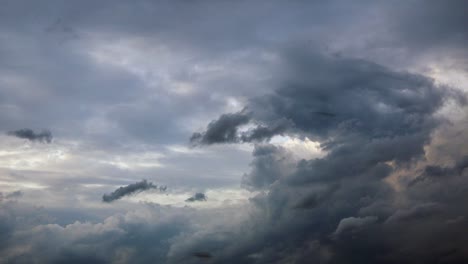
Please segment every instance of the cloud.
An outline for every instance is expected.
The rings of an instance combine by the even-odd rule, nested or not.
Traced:
[[[134,207],[134,211],[121,214],[113,214],[96,223],[76,221],[70,224],[62,226],[54,223],[54,219],[48,216],[44,209],[32,207],[21,203],[9,203],[1,204],[0,211],[2,217],[0,221],[0,252],[2,256],[2,262],[9,263],[28,262],[53,263],[150,263],[155,261],[159,263],[168,263],[166,253],[169,249],[170,241],[183,232],[190,230],[188,223],[191,217],[199,217],[189,210],[183,209],[169,211],[167,208],[148,204]]]
[[[111,193],[109,194],[104,194],[101,201],[109,203],[122,198],[122,197],[130,195],[147,190],[152,189],[158,189],[158,186],[150,182],[145,181],[147,180],[142,180],[142,181],[127,185],[128,186],[120,187]],[[166,186],[161,186],[158,190],[164,191],[166,190]]]
[[[6,194],[5,197],[5,198],[9,199],[7,198],[17,198],[23,196],[23,192],[19,190],[12,192]]]
[[[7,193],[0,192],[0,202],[2,202],[4,200],[10,200],[19,198],[23,196],[23,192],[19,190],[16,191]]]
[[[269,144],[256,144],[252,156],[253,154],[253,159],[250,165],[251,171],[243,175],[242,182],[242,186],[251,190],[262,189],[266,189],[276,181],[280,179],[282,175],[287,174],[288,170],[291,171],[294,163],[286,149],[282,147]]]
[[[417,184],[422,181],[429,180],[436,178],[441,178],[455,176],[461,176],[464,171],[468,166],[468,157],[464,156],[453,165],[448,167],[437,165],[429,165],[425,166],[424,171],[417,177],[411,180],[408,184],[410,186]]]
[[[44,143],[51,143],[52,141],[52,134],[49,130],[44,130],[40,132],[35,132],[31,129],[24,128],[26,129],[21,129],[7,132],[7,135],[14,136],[23,139],[27,139],[31,141],[36,141]]]
[[[224,114],[220,116],[217,120],[214,120],[208,124],[206,132],[200,133],[194,133],[190,139],[191,143],[197,143],[204,144],[208,145],[218,143],[234,143],[239,141],[238,134],[237,136],[238,127],[242,125],[246,125],[249,121],[250,118],[247,113],[241,112],[230,114]]]
[[[461,185],[452,193],[442,192],[442,179],[398,192],[386,181],[395,174],[404,170],[417,171],[418,164],[425,163],[427,147],[433,139],[434,131],[447,124],[443,118],[435,114],[450,101],[462,108],[465,95],[453,91],[450,87],[439,86],[423,75],[396,71],[368,61],[318,53],[302,47],[286,51],[281,58],[284,66],[278,89],[267,95],[250,99],[245,109],[249,114],[251,123],[269,127],[282,120],[287,120],[285,128],[267,136],[280,135],[302,136],[319,142],[325,155],[319,158],[296,160],[283,148],[270,144],[255,144],[250,172],[243,176],[243,186],[252,190],[266,190],[250,200],[257,210],[252,216],[251,224],[263,227],[244,237],[237,237],[234,242],[225,241],[225,249],[215,253],[217,263],[231,263],[233,259],[247,263],[307,263],[313,255],[316,262],[347,263],[411,263],[419,259],[443,258],[445,250],[454,250],[449,259],[466,259],[468,255],[463,249],[463,238],[458,234],[459,242],[448,241],[432,252],[424,251],[431,247],[420,243],[428,238],[424,233],[435,227],[440,233],[432,241],[449,239],[444,232],[451,233],[454,227],[443,224],[447,219],[454,219],[466,211],[458,201],[463,200],[462,189],[468,186],[468,181],[460,177],[449,177]],[[449,168],[438,170],[426,170],[424,175],[439,171],[443,174],[463,175],[465,164],[462,159]],[[224,143],[240,142],[241,133],[234,124],[233,140]],[[406,206],[394,204],[403,195],[407,197]],[[412,254],[406,255],[399,253],[408,249]],[[305,246],[312,241],[316,241],[315,246]],[[436,209],[428,205],[438,203]],[[278,239],[284,242],[266,242]],[[334,113],[324,115],[315,113]],[[254,259],[246,257],[254,255]]]
[[[277,135],[281,135],[286,132],[287,128],[291,125],[287,119],[283,119],[273,122],[268,126],[263,125],[259,125],[245,132],[240,133],[239,137],[241,142],[259,142],[266,141],[270,140],[273,136]]]
[[[340,235],[341,233],[353,230],[364,227],[377,221],[377,217],[373,216],[367,216],[362,218],[356,217],[351,217],[345,218],[341,220],[340,221],[334,233],[336,235]]]
[[[208,252],[197,252],[193,253],[193,256],[201,259],[208,259],[212,258],[212,255]]]
[[[397,15],[400,19],[395,23],[391,24],[394,33],[402,41],[413,49],[421,48],[425,49],[432,48],[443,48],[447,49],[454,48],[462,48],[464,42],[468,41],[468,31],[462,26],[463,22],[466,17],[462,10],[468,8],[467,2],[460,0],[456,0],[445,5],[433,0],[427,1],[418,1],[410,3],[406,3],[402,6],[391,8],[389,14]],[[424,31],[421,24],[414,22],[422,20],[426,21],[428,29]],[[425,8],[414,8],[423,4]]]
[[[251,118],[248,113],[239,112],[239,113],[221,115],[218,119],[211,122],[207,126],[206,131],[193,133],[190,139],[191,144],[205,145],[229,143],[263,142],[269,140],[276,135],[282,135],[291,125],[289,121],[285,119],[277,120],[268,125],[257,125],[249,123],[254,126],[245,131],[240,132],[239,128],[243,126],[248,125]]]
[[[466,179],[463,160],[460,156],[445,165],[437,164],[448,177],[436,177],[397,191],[388,182],[394,174],[406,172],[413,175],[437,173],[423,170],[428,166],[436,166],[425,157],[436,130],[448,123],[436,113],[445,105],[457,99],[451,89],[435,85],[432,80],[421,75],[395,71],[372,62],[314,53],[307,50],[285,51],[280,59],[286,69],[277,78],[278,88],[264,96],[249,98],[245,111],[224,115],[212,122],[198,139],[202,142],[205,135],[217,144],[246,142],[242,135],[256,135],[253,131],[259,127],[272,128],[281,123],[281,129],[272,129],[257,138],[265,139],[277,135],[305,137],[318,141],[325,155],[316,158],[298,159],[285,148],[271,143],[255,143],[249,171],[243,175],[242,185],[256,194],[247,205],[199,212],[190,207],[171,213],[173,209],[151,205],[147,211],[136,207],[95,224],[81,222],[60,226],[51,222],[21,226],[8,221],[5,225],[6,240],[4,250],[11,261],[28,260],[38,256],[46,262],[82,260],[132,263],[143,263],[156,260],[162,263],[189,263],[200,261],[193,257],[193,252],[210,252],[212,263],[307,263],[311,261],[337,263],[413,263],[419,259],[426,262],[432,259],[466,260],[462,231],[467,223],[460,217],[468,213],[460,201],[465,200]],[[143,181],[118,189],[102,198],[111,201],[132,193],[157,187],[151,183]],[[44,242],[45,233],[58,241],[48,241],[49,245],[61,245],[57,251],[47,251],[41,246]],[[426,212],[417,206],[436,203],[440,209]],[[15,253],[25,243],[29,249],[21,256]],[[189,198],[187,202],[201,200],[201,193]],[[160,221],[160,210],[172,216]],[[462,219],[449,225],[444,223],[452,219]],[[318,114],[317,112],[333,113],[335,116]],[[149,243],[157,238],[158,244]]]
[[[195,193],[194,196],[190,197],[184,201],[188,202],[204,201],[208,200],[207,199],[206,195],[203,193]]]
[[[398,221],[402,221],[417,220],[423,218],[428,218],[433,215],[435,215],[441,211],[441,206],[435,203],[426,203],[428,204],[423,204],[417,205],[412,208],[408,209],[402,209],[397,211],[386,220],[386,222]]]
[[[198,2],[190,1],[77,1],[58,5],[54,0],[43,2],[8,1],[0,11],[0,32],[3,37],[0,49],[0,124],[3,131],[24,126],[53,128],[61,135],[61,143],[40,146],[40,155],[31,153],[29,146],[7,150],[10,143],[2,138],[2,164],[0,180],[7,190],[28,189],[21,199],[3,199],[0,208],[0,254],[6,263],[70,263],[83,262],[126,263],[198,263],[192,252],[210,252],[209,263],[384,263],[468,263],[467,174],[465,161],[467,137],[462,94],[442,85],[440,76],[461,88],[465,85],[467,29],[464,1],[331,1],[263,2],[241,1]],[[105,192],[105,186],[142,176],[165,175],[160,180],[185,188],[196,188],[210,192],[209,188],[241,183],[253,195],[248,204],[199,210],[189,207],[181,209],[142,203],[121,203],[111,207],[102,205],[94,198]],[[299,160],[288,149],[275,144],[276,136],[306,138],[319,143],[323,156]],[[182,144],[201,126],[201,131],[192,135],[191,143],[200,147],[210,145],[210,149],[172,153],[166,147]],[[107,196],[110,200],[132,192],[126,186]],[[438,132],[453,126],[459,131],[450,135]],[[127,157],[135,157],[139,165],[130,167]],[[446,112],[456,117],[447,122]],[[249,168],[248,150],[253,149]],[[45,210],[56,212],[52,217],[46,215]],[[199,123],[218,115],[212,122]],[[420,74],[431,74],[435,80]]]

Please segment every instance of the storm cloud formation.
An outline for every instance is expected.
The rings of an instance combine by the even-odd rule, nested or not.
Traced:
[[[45,143],[51,143],[52,141],[52,134],[49,130],[44,130],[40,132],[35,132],[31,129],[30,129],[24,128],[26,129],[21,129],[7,132],[7,135],[14,136],[18,138],[30,140],[28,141],[35,141]]]
[[[308,263],[312,260],[327,263],[424,263],[439,262],[445,259],[447,263],[460,263],[468,259],[464,231],[457,235],[457,240],[447,240],[455,227],[443,223],[458,218],[466,212],[460,194],[439,194],[428,186],[423,190],[416,190],[413,186],[398,192],[386,182],[390,179],[399,185],[396,175],[400,173],[410,174],[417,171],[418,164],[425,164],[425,148],[431,141],[431,134],[446,122],[434,114],[450,101],[463,104],[466,100],[465,95],[450,88],[437,86],[432,80],[421,75],[394,71],[371,62],[319,54],[301,49],[286,52],[283,58],[287,66],[281,87],[270,95],[252,99],[246,109],[251,113],[251,122],[261,122],[267,126],[286,119],[290,125],[282,130],[321,142],[321,149],[327,153],[323,158],[296,161],[282,149],[273,145],[257,145],[253,153],[252,171],[244,175],[243,185],[251,190],[267,188],[269,194],[259,195],[253,200],[262,213],[257,216],[266,228],[265,233],[251,235],[243,240],[256,241],[248,248],[230,248],[244,263],[282,263],[294,258],[294,263]],[[453,167],[441,168],[428,165],[417,178],[418,184],[432,184],[418,179],[439,175],[438,180],[456,178],[464,184],[456,189],[468,187],[464,160],[456,160]],[[266,236],[272,240],[276,236],[286,239],[287,243],[266,243],[262,236]],[[426,240],[433,228],[439,231],[431,237],[430,241],[439,241],[437,246]],[[226,258],[220,259],[219,263],[235,263]],[[407,197],[402,205],[397,203],[401,196]],[[337,113],[333,115],[316,115],[317,112]],[[456,225],[467,225],[461,219]],[[253,254],[256,258],[249,258]]]
[[[127,186],[120,187],[111,193],[109,194],[104,194],[101,201],[109,203],[122,198],[122,197],[134,194],[138,192],[140,192],[151,189],[158,189],[158,187],[158,186],[150,182],[147,182],[147,180],[142,180],[142,181],[127,185]],[[159,187],[160,190],[165,191],[167,187],[160,186],[162,187]]]
[[[21,263],[178,263],[260,264],[309,263],[468,264],[468,102],[467,1],[462,0],[328,1],[191,1],[171,0],[111,1],[3,0],[0,11],[0,130],[12,132],[0,134],[0,264]],[[51,133],[28,129],[11,130],[22,128],[51,128],[61,140],[53,141]],[[169,191],[141,178],[171,186]],[[147,190],[149,195],[126,196]],[[107,193],[123,183],[134,183]],[[186,190],[204,190],[196,195]]]

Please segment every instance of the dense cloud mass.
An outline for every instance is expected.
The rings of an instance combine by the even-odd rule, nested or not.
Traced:
[[[151,189],[158,189],[158,186],[150,182],[147,182],[147,180],[142,180],[142,181],[127,185],[127,186],[120,187],[111,193],[109,194],[104,194],[101,201],[109,203],[116,200],[120,199],[125,196],[137,193],[143,191]],[[165,186],[161,186],[160,185],[159,190],[163,191],[167,190]]]
[[[416,173],[418,164],[426,164],[425,149],[436,129],[447,122],[434,114],[449,101],[464,104],[466,96],[448,87],[436,86],[432,80],[420,75],[392,71],[380,65],[364,61],[311,53],[303,50],[285,52],[286,74],[282,86],[271,95],[251,99],[246,109],[251,112],[252,120],[268,125],[286,119],[290,124],[284,131],[320,141],[321,147],[327,154],[322,158],[295,160],[284,150],[273,145],[257,145],[253,153],[252,171],[244,175],[243,184],[250,189],[269,188],[268,194],[257,196],[254,201],[263,213],[257,216],[266,228],[265,233],[252,235],[250,248],[231,248],[230,252],[236,251],[237,257],[255,255],[254,259],[244,258],[245,263],[285,263],[293,259],[293,263],[307,263],[312,256],[317,261],[327,263],[422,263],[439,262],[446,258],[448,263],[460,263],[468,258],[464,231],[457,235],[459,242],[447,241],[443,229],[450,233],[455,226],[445,224],[458,219],[457,225],[466,224],[461,216],[465,211],[460,194],[438,193],[425,178],[447,179],[458,177],[457,182],[466,177],[464,159],[454,161],[454,165],[447,167],[425,165],[419,176],[414,175],[409,188],[395,176],[400,173],[411,174]],[[436,245],[426,241],[429,235],[420,232],[432,232],[432,227],[439,231],[430,238],[441,243]],[[262,235],[274,240],[275,236],[281,237],[285,243],[266,243]],[[424,183],[428,185],[423,192],[425,197],[412,197],[422,192],[415,186]],[[397,191],[388,183],[390,179],[400,186],[401,190]],[[219,263],[230,263],[227,255]],[[316,115],[317,112],[335,113],[332,115]],[[468,187],[466,180],[457,190]]]
[[[468,262],[468,105],[467,0],[327,1],[120,1],[42,1],[4,0],[0,12],[0,130],[5,131],[0,137],[0,264],[21,263],[144,263],[301,264],[306,263],[459,264]],[[37,131],[42,127],[53,129],[54,138],[49,130]]]
[[[27,139],[31,141],[36,141],[44,143],[51,143],[52,141],[52,134],[50,131],[46,130],[37,133],[32,130],[33,129],[28,129],[24,128],[26,129],[21,129],[13,131],[9,131],[7,134],[11,136],[14,136],[23,139]]]

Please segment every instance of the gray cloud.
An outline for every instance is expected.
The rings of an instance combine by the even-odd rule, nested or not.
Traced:
[[[49,130],[44,130],[40,132],[35,132],[31,129],[24,128],[26,129],[21,129],[7,132],[7,135],[14,136],[23,139],[27,139],[31,141],[36,141],[44,143],[51,143],[52,141],[52,134]]]
[[[147,180],[142,180],[142,181],[127,185],[128,186],[120,187],[111,193],[109,194],[104,194],[101,201],[109,203],[122,198],[122,197],[137,193],[143,191],[151,189],[158,189],[158,186],[150,182],[147,182]],[[158,190],[164,191],[166,190],[166,186],[161,186]]]
[[[194,133],[190,139],[192,143],[210,144],[221,143],[232,143],[239,142],[238,131],[238,127],[242,125],[246,125],[249,121],[250,118],[248,114],[243,112],[236,113],[230,114],[225,114],[221,115],[218,119],[213,121],[209,123],[205,132],[201,133]]]
[[[440,1],[428,0],[430,1],[416,1],[392,8],[390,13],[398,16],[402,20],[398,20],[391,24],[394,28],[394,33],[403,41],[413,49],[428,48],[462,48],[465,42],[468,41],[468,31],[463,25],[466,20],[466,13],[462,12],[468,8],[466,1],[460,0],[455,0],[443,5]],[[425,8],[415,8],[423,5]]]
[[[196,193],[191,197],[190,197],[184,201],[188,202],[204,201],[208,200],[207,199],[206,195],[203,193]]]
[[[258,142],[267,141],[276,135],[281,135],[286,132],[286,131],[291,125],[289,121],[285,119],[281,119],[271,123],[269,126],[259,125],[245,132],[241,133],[239,137],[241,142]]]
[[[2,200],[5,199],[14,199],[19,198],[23,196],[23,192],[19,190],[16,191],[5,193],[0,192],[0,202],[4,201]]]
[[[286,119],[277,120],[268,125],[258,125],[252,124],[254,127],[240,133],[239,128],[248,124],[251,118],[249,114],[250,113],[240,112],[238,113],[221,115],[218,119],[209,123],[205,131],[201,133],[197,132],[192,134],[190,141],[193,144],[206,145],[228,143],[264,142],[269,140],[276,135],[282,135],[292,124]]]
[[[340,221],[334,233],[334,235],[340,235],[341,233],[363,227],[367,225],[371,224],[377,221],[377,217],[373,216],[367,216],[362,218],[356,217],[351,217],[345,218],[341,220]]]
[[[448,87],[436,86],[432,80],[421,75],[393,71],[385,67],[367,61],[343,58],[308,52],[304,47],[292,51],[287,51],[282,58],[286,66],[280,88],[270,95],[251,99],[245,110],[250,113],[252,123],[258,122],[268,126],[280,120],[288,120],[288,127],[277,134],[305,136],[320,141],[322,147],[327,153],[324,157],[301,161],[294,163],[289,154],[279,147],[268,145],[255,145],[250,173],[243,176],[243,186],[252,189],[267,189],[269,193],[256,196],[252,201],[259,211],[254,221],[261,222],[264,229],[239,240],[236,244],[248,243],[244,246],[227,245],[228,251],[216,252],[218,263],[231,263],[233,258],[248,263],[281,263],[295,259],[294,263],[307,263],[313,254],[317,262],[344,263],[413,263],[418,259],[442,258],[446,249],[451,247],[454,251],[452,259],[466,259],[468,255],[462,250],[464,242],[449,242],[450,246],[440,246],[437,251],[424,253],[426,246],[415,246],[426,238],[417,229],[411,230],[414,225],[421,224],[450,232],[452,228],[437,224],[438,219],[453,219],[463,210],[459,202],[445,203],[463,200],[461,192],[436,196],[438,188],[424,186],[412,187],[406,190],[411,208],[391,205],[398,195],[384,180],[398,170],[413,167],[416,163],[424,161],[425,148],[431,141],[433,132],[447,122],[434,114],[449,101],[464,103],[464,96]],[[452,169],[442,169],[443,174],[461,174],[465,166],[463,160],[456,163]],[[317,245],[296,253],[293,248],[303,247],[311,241],[317,241]],[[404,243],[398,244],[403,238],[396,234],[403,231],[409,232]],[[287,243],[269,243],[264,246],[265,240],[274,241],[277,236]],[[467,187],[467,182],[458,177],[457,181]],[[407,255],[400,254],[401,250],[410,250],[411,254]],[[437,238],[444,240],[448,238],[442,233]],[[319,254],[326,248],[330,255]],[[334,115],[314,114],[324,112]],[[437,208],[428,205],[434,204],[438,203]],[[254,259],[245,257],[254,254]],[[335,239],[329,240],[331,234]]]
[[[420,175],[409,182],[409,186],[411,186],[425,180],[431,180],[431,178],[441,178],[453,176],[461,176],[466,168],[468,167],[468,157],[463,157],[459,160],[452,166],[447,167],[438,165],[431,165],[425,166],[424,171]]]
[[[193,253],[193,256],[201,259],[208,259],[212,258],[212,255],[208,252],[197,252]]]
[[[435,203],[429,203],[427,204],[423,204],[417,205],[412,208],[408,209],[403,209],[399,210],[389,217],[385,222],[400,221],[418,220],[422,218],[428,218],[433,215],[435,215],[440,212],[441,208],[441,206]]]
[[[253,156],[253,160],[250,165],[251,167],[251,171],[243,176],[242,181],[242,185],[246,188],[251,190],[268,188],[271,184],[280,179],[280,177],[286,173],[293,162],[290,158],[288,152],[284,148],[275,146],[270,144],[266,144],[262,145],[256,145],[252,154]]]
[[[68,3],[54,0],[38,1],[4,1],[0,10],[0,123],[2,131],[23,126],[52,128],[65,141],[71,142],[65,152],[49,144],[47,157],[24,159],[22,153],[8,152],[14,162],[4,161],[0,175],[1,184],[41,186],[40,191],[26,191],[22,199],[3,199],[0,211],[0,254],[6,263],[77,263],[81,262],[114,263],[198,263],[192,252],[210,252],[209,263],[468,263],[466,205],[468,186],[466,164],[466,126],[454,118],[460,136],[437,133],[451,126],[444,120],[445,106],[461,115],[464,96],[413,70],[449,77],[444,71],[466,71],[466,4],[463,0],[445,1],[319,1],[281,2],[224,1],[210,2],[165,1],[76,1]],[[137,176],[164,175],[167,182],[202,189],[236,184],[242,174],[242,186],[259,194],[235,209],[198,210],[188,207],[181,210],[145,204],[128,206],[123,203],[104,209],[91,203],[103,190],[98,186],[132,180]],[[275,135],[299,137],[319,141],[324,157],[295,161],[287,149],[267,143]],[[156,153],[162,166],[155,168],[122,168],[107,159]],[[191,143],[200,146],[217,144],[205,151],[178,149],[201,124],[207,124],[205,130],[192,135]],[[246,151],[231,144],[256,143],[249,171]],[[44,214],[44,207],[59,211],[56,220]],[[111,198],[132,191],[126,186],[107,196]],[[96,209],[102,220],[89,216],[89,206]],[[95,152],[104,153],[106,160],[93,160]],[[453,83],[464,85],[464,78],[453,77]],[[28,207],[21,204],[24,199],[35,205]],[[205,121],[225,112],[212,122]]]
[[[19,190],[12,192],[6,194],[5,197],[6,198],[17,198],[23,196],[23,192]]]
[[[9,263],[26,263],[30,262],[51,263],[112,263],[125,262],[147,263],[156,261],[160,263],[169,262],[166,254],[169,249],[169,241],[182,232],[189,231],[188,222],[190,216],[195,217],[192,213],[184,209],[169,212],[167,208],[148,204],[133,208],[142,215],[137,215],[130,213],[117,214],[109,216],[101,222],[95,224],[77,221],[68,225],[61,226],[54,223],[54,219],[48,216],[44,210],[19,203],[1,203],[0,213],[2,217],[0,221],[0,252],[2,256],[2,262]],[[17,249],[27,245],[28,249],[19,253]]]

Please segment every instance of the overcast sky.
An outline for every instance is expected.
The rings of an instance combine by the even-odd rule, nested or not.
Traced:
[[[190,1],[183,0],[43,1],[0,0],[0,264],[9,263],[326,263],[468,263],[468,48],[468,2],[463,0],[325,1]]]

